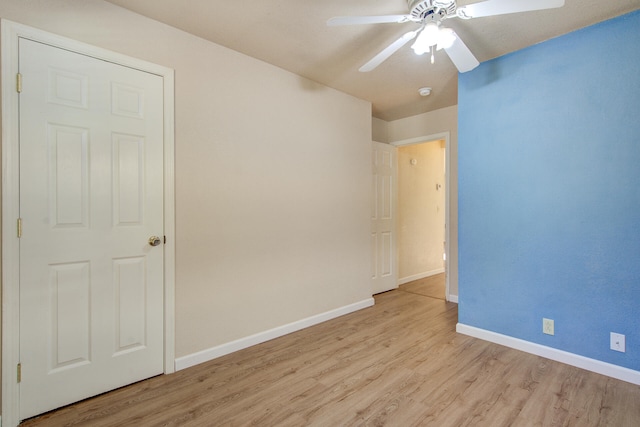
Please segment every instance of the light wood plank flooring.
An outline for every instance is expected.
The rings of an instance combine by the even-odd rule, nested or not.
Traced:
[[[375,306],[168,376],[159,376],[70,406],[24,422],[24,426],[417,426],[640,426],[640,387],[562,364],[455,333],[458,305],[422,295],[414,289],[409,293],[402,288],[378,295]]]
[[[445,273],[434,275],[413,281],[400,286],[400,290],[406,292],[415,293],[419,295],[445,300],[446,298],[446,294]]]

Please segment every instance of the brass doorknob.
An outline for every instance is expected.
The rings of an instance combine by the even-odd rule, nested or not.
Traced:
[[[161,239],[157,236],[151,236],[148,240],[149,245],[153,246],[157,246],[161,244]]]

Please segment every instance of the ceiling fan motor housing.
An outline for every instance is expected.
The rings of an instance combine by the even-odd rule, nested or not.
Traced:
[[[456,10],[456,0],[408,0],[408,4],[410,11],[409,13],[413,20],[419,22],[432,15],[437,14],[441,18],[445,16],[455,14]]]

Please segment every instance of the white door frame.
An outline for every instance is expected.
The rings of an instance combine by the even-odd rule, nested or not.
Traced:
[[[445,274],[446,284],[445,297],[447,301],[451,301],[450,288],[450,222],[449,218],[450,212],[450,176],[451,166],[450,143],[450,131],[440,133],[391,142],[390,144],[397,147],[412,145],[431,142],[441,140],[445,140],[445,266],[446,276]]]
[[[19,212],[19,111],[17,87],[18,59],[18,38],[25,38],[157,75],[163,78],[164,108],[164,231],[166,238],[164,253],[164,374],[175,372],[175,315],[175,240],[174,177],[174,73],[171,69],[83,43],[3,19],[0,23],[1,28],[2,124],[2,421],[5,426],[16,426],[19,420],[19,390],[17,382],[17,366],[19,362],[19,242],[16,229]]]

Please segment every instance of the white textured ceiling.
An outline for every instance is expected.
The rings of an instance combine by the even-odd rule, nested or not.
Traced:
[[[457,104],[457,70],[443,51],[436,53],[436,63],[432,65],[426,55],[417,57],[407,45],[370,73],[358,73],[358,68],[403,34],[417,27],[415,23],[326,27],[326,21],[331,17],[345,15],[373,15],[404,14],[408,12],[407,0],[125,0],[107,0],[112,3],[287,70],[373,103],[373,116],[386,120],[394,120]],[[607,19],[640,9],[640,0],[566,0],[563,8],[466,20],[452,19],[445,22],[457,33],[478,59],[482,62]],[[425,86],[433,87],[432,95],[425,98],[419,96],[418,89]],[[458,7],[475,2],[475,0],[458,0]]]

